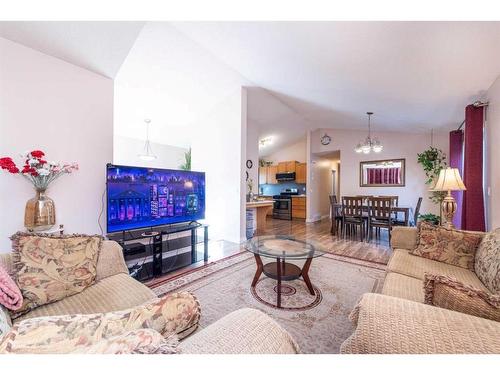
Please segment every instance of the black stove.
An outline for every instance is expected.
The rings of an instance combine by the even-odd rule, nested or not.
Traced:
[[[278,219],[288,220],[292,220],[292,195],[298,195],[298,189],[285,189],[278,195],[273,196],[274,203],[273,210],[273,218]]]

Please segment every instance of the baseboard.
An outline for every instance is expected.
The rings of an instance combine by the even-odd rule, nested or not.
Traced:
[[[328,213],[327,215],[319,216],[318,216],[314,218],[309,218],[304,221],[307,223],[313,223],[318,222],[326,218],[329,218],[330,216]]]

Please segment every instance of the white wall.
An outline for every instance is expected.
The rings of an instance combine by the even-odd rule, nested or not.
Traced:
[[[119,165],[143,166],[146,167],[170,169],[179,169],[180,165],[184,164],[185,160],[185,154],[188,150],[188,148],[178,147],[151,142],[151,145],[153,152],[158,158],[150,161],[142,160],[138,155],[143,153],[145,141],[140,139],[135,139],[116,135],[113,140],[113,163]]]
[[[55,202],[58,223],[64,224],[68,233],[99,233],[98,217],[101,206],[101,198],[105,188],[105,164],[112,161],[113,151],[113,82],[109,79],[7,40],[0,37],[0,156],[12,156],[15,161],[21,163],[17,155],[27,150],[40,149],[45,151],[49,160],[60,161],[77,161],[81,168],[72,175],[62,177],[49,187],[48,194]],[[35,195],[31,185],[19,176],[15,176],[0,171],[0,252],[10,252],[9,236],[18,230],[23,230],[24,208],[26,201]]]
[[[254,184],[253,192],[258,194],[259,176],[259,131],[257,126],[253,123],[251,119],[247,117],[246,146],[246,160],[251,160],[253,164],[252,168],[248,169],[245,165],[245,171],[248,171],[249,177],[253,180]]]
[[[417,162],[417,154],[429,147],[430,143],[430,134],[401,133],[393,132],[376,132],[375,136],[379,138],[385,147],[381,153],[367,155],[354,153],[354,148],[357,143],[366,137],[366,132],[362,131],[327,129],[319,129],[311,133],[311,161],[318,157],[323,153],[340,150],[340,162],[341,166],[340,177],[340,195],[355,195],[359,194],[374,195],[399,195],[399,205],[408,205],[414,207],[419,196],[424,197],[420,213],[439,213],[439,207],[429,200],[428,186],[424,184],[425,176],[421,166]],[[359,186],[359,161],[391,159],[394,158],[406,158],[406,187],[374,187],[368,188]],[[434,146],[441,149],[447,154],[449,150],[449,139],[447,133],[434,133]],[[307,188],[309,198],[317,188],[318,179],[315,175],[316,168],[309,168],[312,182]],[[313,220],[322,212],[313,197],[311,209],[308,213],[308,219]],[[326,132],[332,137],[332,142],[328,146],[323,146],[320,141],[320,137]]]
[[[210,226],[210,238],[239,242],[244,234],[241,219],[244,215],[244,206],[241,199],[244,194],[244,159],[246,155],[246,131],[242,123],[242,98],[241,87],[250,84],[241,75],[227,66],[206,50],[168,23],[147,22],[115,79],[115,135],[141,139],[144,134],[144,118],[151,118],[150,139],[154,142],[183,148],[192,147],[192,169],[206,172],[206,221]],[[127,152],[120,149],[115,153]]]
[[[275,163],[286,161],[292,161],[294,160],[302,163],[307,161],[307,154],[306,156],[307,149],[306,138],[305,136],[299,140],[299,141],[284,147],[268,156],[262,158],[267,161],[271,161]]]
[[[487,139],[486,160],[486,188],[489,193],[486,200],[487,206],[487,216],[488,230],[494,229],[500,227],[500,146],[500,76],[492,85],[489,89],[487,94],[489,105],[487,109],[486,124]]]

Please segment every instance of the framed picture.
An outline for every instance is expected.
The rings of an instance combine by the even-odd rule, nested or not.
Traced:
[[[365,161],[360,162],[360,187],[405,187],[405,159],[389,159],[387,160]]]

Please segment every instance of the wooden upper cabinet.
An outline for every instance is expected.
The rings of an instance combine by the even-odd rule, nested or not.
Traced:
[[[297,183],[301,183],[305,184],[307,180],[307,164],[305,163],[297,163],[296,166],[296,177],[295,182]]]
[[[267,167],[267,184],[276,184],[277,182],[276,177],[276,173],[278,173],[278,170],[279,166],[273,165]]]
[[[286,173],[287,171],[287,162],[279,162],[277,168],[277,172],[280,173]]]
[[[289,161],[285,164],[287,164],[287,172],[296,172],[296,168],[297,162],[295,161]]]
[[[296,166],[297,162],[295,161],[284,161],[278,163],[278,173],[296,172]]]
[[[268,168],[270,168],[266,166],[262,166],[260,167],[259,168],[259,179],[258,184],[267,184],[267,178]]]

